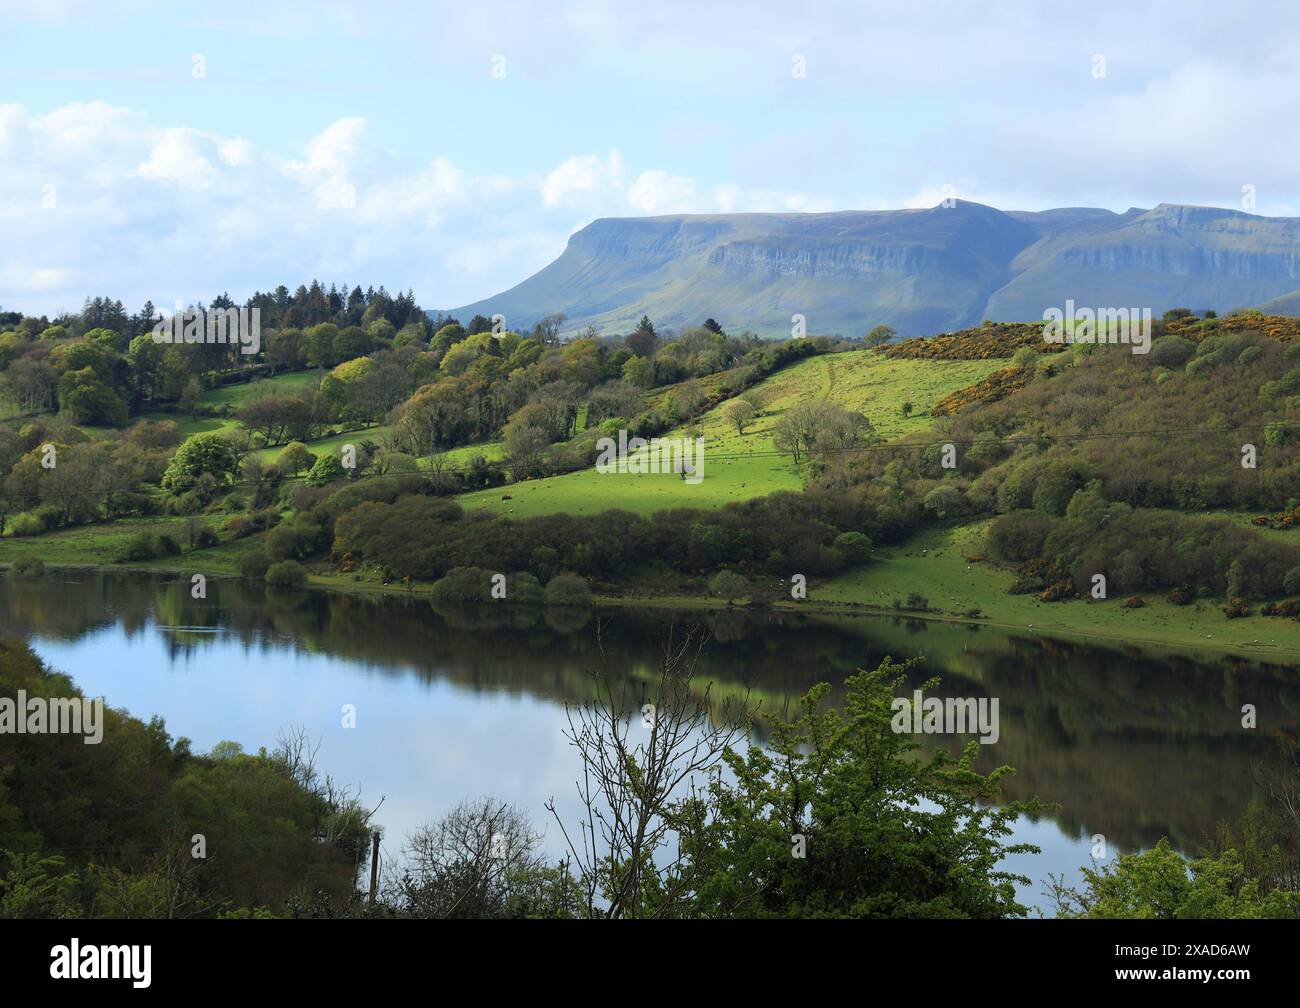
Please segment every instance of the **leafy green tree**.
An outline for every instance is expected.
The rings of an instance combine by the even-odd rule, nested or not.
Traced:
[[[1015,884],[1031,881],[997,867],[1008,854],[1038,852],[1032,845],[1006,843],[1016,818],[1037,806],[1018,802],[994,806],[1007,766],[982,775],[973,766],[981,745],[973,740],[959,761],[940,751],[922,759],[914,736],[892,730],[894,690],[903,686],[907,666],[887,659],[874,671],[863,671],[846,680],[843,711],[822,709],[829,685],[817,685],[802,699],[799,716],[793,721],[773,720],[770,745],[728,750],[724,757],[733,779],[715,778],[706,799],[685,803],[681,816],[687,875],[694,893],[693,915],[765,917],[994,918],[1025,916],[1026,908],[1017,902]]]
[[[187,489],[197,483],[202,476],[209,476],[221,483],[229,481],[237,471],[238,453],[231,443],[216,433],[196,434],[183,442],[173,455],[163,475],[161,484],[164,488],[175,492]]]
[[[113,389],[102,381],[89,366],[78,370],[65,372],[59,380],[58,391],[61,412],[74,422],[118,426],[125,424],[128,415],[126,403],[115,393]]]
[[[277,463],[282,470],[296,475],[313,466],[317,457],[300,441],[294,441],[286,445],[277,458]]]
[[[888,343],[893,340],[896,335],[895,329],[888,325],[882,324],[874,327],[868,332],[864,340],[867,346],[872,347],[878,347]]]

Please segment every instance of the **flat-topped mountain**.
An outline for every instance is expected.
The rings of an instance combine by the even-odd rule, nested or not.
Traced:
[[[913,210],[680,215],[598,219],[572,236],[562,255],[536,274],[497,296],[451,310],[464,321],[476,313],[504,315],[510,328],[523,328],[547,313],[564,312],[568,329],[592,322],[606,332],[630,331],[644,313],[662,326],[681,327],[713,317],[731,330],[750,329],[767,336],[789,335],[792,314],[804,315],[809,333],[859,335],[878,323],[893,325],[902,335],[928,334],[978,324],[982,319],[1033,320],[1070,297],[1080,306],[1214,309],[1222,311],[1261,305],[1283,312],[1300,306],[1300,219],[1263,217],[1232,210],[1166,204],[1118,213],[1102,209],[1068,208],[1034,212],[1006,211],[958,200],[955,205]]]

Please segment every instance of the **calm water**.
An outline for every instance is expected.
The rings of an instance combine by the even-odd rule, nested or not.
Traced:
[[[655,671],[669,630],[701,621],[711,634],[697,673],[722,693],[752,689],[767,709],[780,709],[817,681],[838,684],[856,668],[875,666],[882,657],[925,656],[916,679],[941,676],[940,695],[1000,699],[1000,741],[983,747],[983,771],[1004,763],[1018,768],[1005,789],[1012,798],[1036,795],[1060,808],[1040,821],[1021,820],[1016,837],[1042,846],[1042,855],[1020,857],[1006,865],[1035,879],[1021,900],[1036,905],[1048,873],[1073,875],[1088,860],[1092,834],[1105,834],[1113,851],[1147,846],[1165,835],[1186,851],[1243,808],[1251,793],[1251,770],[1271,756],[1270,733],[1300,726],[1300,669],[1228,657],[1079,644],[1022,634],[901,619],[829,618],[721,612],[695,614],[617,609],[593,614],[485,607],[467,612],[436,610],[424,599],[359,598],[323,592],[275,592],[237,582],[209,582],[207,601],[190,600],[188,581],[165,577],[83,572],[32,580],[0,579],[0,632],[23,634],[52,666],[71,675],[83,690],[143,718],[161,714],[173,735],[189,737],[198,752],[232,739],[251,751],[273,744],[284,729],[299,726],[320,742],[319,766],[340,781],[357,787],[385,830],[384,857],[399,858],[403,835],[464,799],[489,793],[529,811],[557,853],[560,834],[542,807],[552,795],[573,820],[576,757],[563,738],[564,703],[586,699],[601,658],[594,629],[600,620],[607,667],[636,676]],[[1247,702],[1259,710],[1259,729],[1242,730],[1240,709]],[[356,707],[356,728],[342,728],[340,710],[346,703]]]

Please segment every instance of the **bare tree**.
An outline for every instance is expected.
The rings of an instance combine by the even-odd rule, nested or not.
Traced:
[[[575,783],[583,818],[572,830],[561,819],[553,797],[545,805],[561,828],[580,882],[585,913],[592,918],[676,917],[693,893],[693,880],[685,872],[676,819],[710,774],[719,771],[723,752],[743,737],[754,713],[748,696],[714,705],[711,682],[700,688],[694,678],[696,661],[707,637],[694,627],[678,642],[669,636],[657,678],[649,683],[609,672],[601,644],[602,668],[593,674],[595,688],[592,700],[566,706],[568,725],[564,735],[580,755],[581,779]]]
[[[539,895],[551,878],[573,890],[565,866],[550,874],[537,850],[542,837],[524,813],[495,798],[485,797],[460,803],[443,818],[421,828],[409,836],[403,850],[407,863],[399,878],[388,886],[389,899],[412,917],[435,919],[479,919],[521,916],[538,907]],[[553,914],[559,907],[549,906]],[[566,902],[562,894],[557,902]]]

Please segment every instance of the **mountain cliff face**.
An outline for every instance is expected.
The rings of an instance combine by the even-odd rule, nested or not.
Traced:
[[[565,312],[567,329],[593,323],[606,332],[629,332],[644,313],[661,326],[680,327],[714,317],[730,330],[751,329],[765,336],[789,335],[792,315],[804,315],[808,333],[858,335],[883,322],[905,335],[921,335],[977,324],[983,319],[1034,320],[1071,298],[1079,306],[1216,309],[1222,311],[1268,303],[1275,309],[1300,306],[1300,219],[1262,217],[1224,209],[1168,205],[1122,213],[1076,207],[1038,212],[1007,212],[960,200],[953,206],[913,210],[808,214],[731,214],[599,219],[572,236],[563,254],[540,272],[500,295],[451,310],[464,321],[476,313],[504,315],[510,328],[525,328],[545,314]]]

